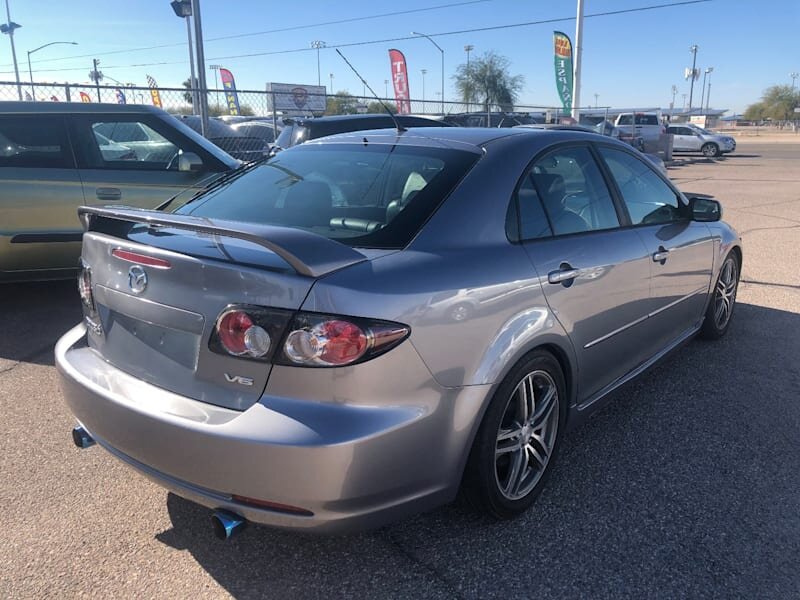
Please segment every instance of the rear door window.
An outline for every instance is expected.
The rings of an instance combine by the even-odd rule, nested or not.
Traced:
[[[0,117],[0,167],[31,168],[76,168],[69,144],[63,117],[46,115],[9,115]]]

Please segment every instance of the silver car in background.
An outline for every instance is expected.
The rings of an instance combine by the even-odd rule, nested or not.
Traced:
[[[85,320],[62,337],[55,351],[67,404],[79,421],[72,437],[81,448],[95,443],[174,493],[213,509],[216,534],[226,538],[250,520],[279,527],[332,532],[372,527],[451,501],[462,489],[474,504],[497,518],[510,518],[529,508],[546,484],[566,431],[586,419],[619,387],[696,334],[718,339],[731,323],[742,260],[741,239],[721,218],[720,203],[710,198],[687,198],[630,146],[590,133],[520,129],[423,128],[356,132],[305,143],[223,178],[175,212],[89,207],[79,209],[85,228],[79,285]]]
[[[716,134],[690,123],[669,125],[666,133],[673,134],[673,151],[690,152],[699,152],[708,157],[715,157],[732,152],[736,149],[736,140],[729,136]]]

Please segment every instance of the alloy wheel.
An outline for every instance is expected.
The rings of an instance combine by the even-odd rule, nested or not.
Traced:
[[[738,281],[738,270],[736,260],[732,257],[728,257],[722,267],[718,281],[716,286],[714,300],[715,304],[714,313],[714,321],[717,328],[721,330],[725,327],[730,319],[732,312],[736,294]]]
[[[540,480],[554,451],[559,421],[559,400],[558,389],[554,380],[546,371],[538,370],[527,374],[519,383],[510,396],[498,430],[495,449],[495,476],[499,491],[507,500],[517,500],[529,494]]]

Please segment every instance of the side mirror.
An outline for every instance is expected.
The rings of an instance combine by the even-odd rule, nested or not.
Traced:
[[[178,157],[178,170],[181,172],[198,172],[202,171],[204,166],[201,158],[196,154],[192,152],[185,152],[181,150]]]
[[[691,213],[691,217],[693,221],[702,222],[715,222],[720,220],[722,216],[722,208],[720,202],[712,198],[700,197],[691,197],[689,200],[689,206]]]

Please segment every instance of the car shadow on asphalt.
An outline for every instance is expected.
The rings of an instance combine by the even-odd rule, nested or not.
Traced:
[[[56,281],[10,284],[0,284],[0,371],[4,363],[29,362],[46,365],[53,365],[53,349],[58,339],[68,330],[82,320],[81,306],[74,278],[66,281]]]
[[[371,532],[337,537],[312,536],[254,526],[226,543],[213,538],[209,511],[169,493],[166,503],[173,527],[155,536],[164,544],[186,551],[228,592],[238,598],[273,597],[477,597],[582,596],[592,589],[591,596],[764,596],[789,597],[800,582],[796,569],[797,544],[800,534],[800,464],[797,432],[800,427],[800,403],[795,402],[800,384],[800,314],[738,303],[729,335],[716,342],[692,341],[620,391],[592,419],[566,437],[551,480],[533,508],[516,520],[498,523],[476,514],[461,501]]]

